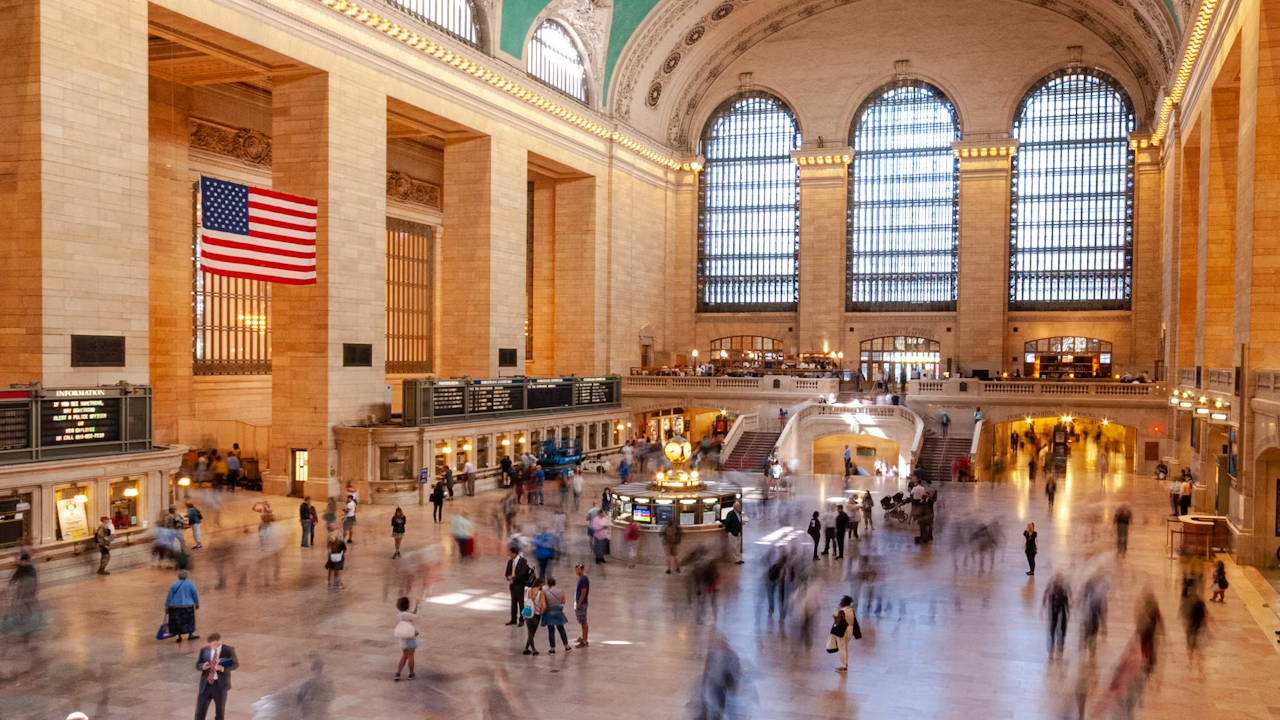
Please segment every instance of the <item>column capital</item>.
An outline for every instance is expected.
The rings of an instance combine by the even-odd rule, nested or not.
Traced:
[[[678,161],[679,165],[678,170],[679,172],[695,174],[699,172],[705,167],[706,161],[705,157],[700,155],[684,157]]]
[[[846,146],[827,148],[813,148],[797,150],[790,153],[791,159],[802,168],[828,166],[846,166],[852,161],[853,153],[852,149]]]
[[[1128,135],[1128,143],[1131,150],[1135,151],[1135,162],[1139,165],[1147,165],[1158,164],[1161,157],[1160,146],[1152,142],[1152,133],[1145,133],[1133,132]]]
[[[1019,141],[1011,138],[976,140],[960,140],[952,143],[953,154],[960,159],[1010,157],[1016,154],[1019,146]]]

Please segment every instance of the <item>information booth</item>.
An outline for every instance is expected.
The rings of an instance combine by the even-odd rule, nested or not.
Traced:
[[[673,466],[671,470],[657,472],[651,482],[630,483],[613,488],[613,501],[610,512],[612,522],[610,552],[621,560],[626,553],[625,528],[634,519],[641,529],[636,562],[647,564],[663,564],[665,560],[662,532],[668,524],[675,523],[682,528],[681,555],[702,547],[718,552],[726,541],[727,535],[720,523],[741,497],[741,488],[725,483],[703,481],[697,471],[684,468],[692,454],[692,446],[683,436],[671,437],[664,447],[664,453]]]

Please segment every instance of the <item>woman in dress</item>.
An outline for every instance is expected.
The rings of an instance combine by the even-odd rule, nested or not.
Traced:
[[[345,585],[341,583],[341,574],[344,569],[347,546],[340,533],[335,531],[330,534],[328,545],[328,557],[325,567],[328,571],[328,588],[333,589],[345,589]]]
[[[532,615],[524,617],[527,631],[526,645],[522,655],[538,655],[535,642],[537,630],[541,622],[543,612],[545,608],[545,601],[543,591],[543,579],[536,579],[526,591],[526,606],[531,607]]]
[[[412,611],[409,610],[409,599],[401,596],[396,603],[398,614],[398,622],[394,632],[399,641],[402,652],[398,667],[393,679],[398,682],[401,678],[401,673],[407,663],[409,670],[408,679],[413,679],[415,675],[415,655],[418,632],[413,624],[418,618],[417,612],[419,604],[415,604]]]
[[[546,587],[543,594],[545,608],[541,620],[542,624],[547,628],[550,647],[549,654],[556,654],[556,632],[557,629],[566,653],[571,650],[564,627],[566,620],[564,609],[566,598],[564,591],[556,587],[556,580],[552,578],[546,578]]]
[[[401,545],[405,532],[405,527],[407,518],[400,507],[397,507],[391,519],[392,535],[394,541],[395,549],[392,559],[401,557]]]
[[[178,579],[169,588],[165,602],[169,633],[177,636],[177,643],[184,641],[182,635],[187,635],[187,640],[195,640],[200,637],[193,634],[196,627],[195,614],[199,606],[199,596],[195,585],[189,578],[189,572],[181,569],[178,573]]]

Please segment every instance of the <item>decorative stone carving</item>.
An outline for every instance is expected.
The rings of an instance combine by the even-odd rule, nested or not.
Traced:
[[[604,58],[608,33],[609,13],[604,10],[605,0],[559,0],[552,5],[551,15],[563,21],[576,33],[586,53],[588,65],[596,76],[602,76],[604,69]]]
[[[190,122],[190,134],[189,143],[192,148],[230,157],[249,165],[260,167],[270,167],[272,163],[272,142],[270,137],[258,131],[244,128],[235,128],[193,118]]]
[[[386,194],[388,199],[412,204],[421,205],[437,210],[442,210],[441,198],[442,194],[440,186],[413,177],[405,173],[399,172],[388,172],[386,180]]]

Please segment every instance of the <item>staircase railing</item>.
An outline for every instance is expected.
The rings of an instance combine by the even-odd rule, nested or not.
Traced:
[[[737,416],[721,447],[721,463],[727,462],[744,433],[760,429],[760,416],[754,412]]]

